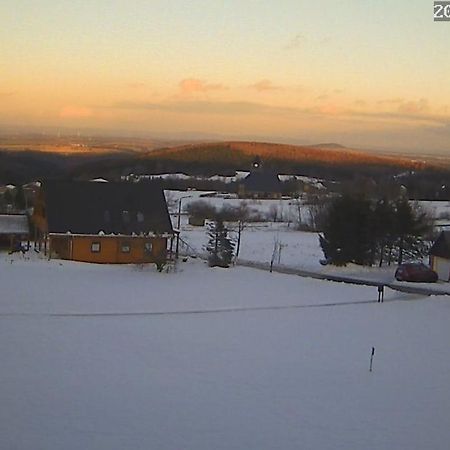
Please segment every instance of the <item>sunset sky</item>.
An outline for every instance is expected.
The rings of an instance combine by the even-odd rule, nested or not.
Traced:
[[[334,142],[364,148],[388,148],[415,151],[450,153],[450,22],[433,22],[433,0],[164,0],[1,0],[0,5],[0,130],[18,126],[25,128],[56,127],[153,136],[184,136],[268,139],[305,143]]]

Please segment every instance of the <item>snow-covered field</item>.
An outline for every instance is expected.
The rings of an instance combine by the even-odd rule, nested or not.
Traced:
[[[269,263],[274,258],[274,267],[282,265],[292,268],[325,274],[346,276],[362,280],[390,283],[395,282],[394,275],[396,266],[370,267],[363,267],[350,264],[346,267],[322,266],[319,261],[325,257],[319,245],[318,233],[297,231],[295,220],[298,215],[298,208],[296,202],[288,199],[278,200],[246,200],[247,205],[251,208],[256,210],[262,215],[269,214],[271,208],[276,207],[280,215],[291,222],[277,222],[249,223],[243,231],[239,259],[245,261],[253,261],[259,263]],[[184,213],[181,218],[181,237],[188,246],[181,246],[183,252],[202,254],[208,242],[207,227],[200,227],[192,226],[187,223],[188,216]],[[182,192],[178,191],[166,191],[166,196],[175,200],[183,197],[182,203],[183,208],[192,201],[204,200],[220,209],[224,204],[237,206],[244,200],[232,198],[228,195],[222,196],[203,197],[207,193],[199,191]],[[439,217],[450,213],[450,202],[420,202],[422,207],[428,211],[432,217]],[[446,293],[450,293],[450,283],[440,282],[432,285],[433,289]],[[308,205],[302,204],[301,209],[302,221],[307,223],[309,218]],[[237,242],[236,224],[228,224],[231,238]],[[177,209],[173,208],[173,225],[176,227],[178,222]],[[278,250],[274,255],[275,243],[278,243]]]
[[[27,450],[112,450],[116,449],[201,450],[319,449],[324,450],[448,449],[450,440],[450,345],[450,305],[448,297],[424,298],[388,291],[384,305],[376,303],[377,289],[319,281],[237,267],[230,269],[210,269],[200,261],[181,263],[173,273],[158,273],[151,267],[95,265],[62,261],[29,260],[0,254],[0,406],[0,448]],[[368,372],[371,347],[375,347],[374,372]]]

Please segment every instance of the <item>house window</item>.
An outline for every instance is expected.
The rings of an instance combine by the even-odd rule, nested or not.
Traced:
[[[123,253],[130,253],[131,249],[131,247],[130,242],[122,242],[121,247],[122,254]]]
[[[94,253],[99,253],[101,250],[101,246],[100,242],[92,242],[91,245],[91,252]]]
[[[144,243],[144,254],[148,256],[152,254],[152,242],[148,241]]]
[[[137,221],[140,223],[144,222],[144,214],[142,212],[138,211],[137,214]]]

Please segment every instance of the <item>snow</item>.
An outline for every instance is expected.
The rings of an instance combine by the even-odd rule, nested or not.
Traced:
[[[289,268],[314,272],[319,274],[341,276],[363,281],[389,283],[404,285],[405,283],[396,282],[394,276],[397,265],[379,267],[365,267],[349,263],[346,267],[337,267],[332,265],[322,266],[319,261],[324,258],[319,242],[317,233],[297,231],[287,228],[285,224],[249,224],[242,233],[239,260],[245,262],[270,263],[273,257],[275,241],[282,245],[281,254],[275,254],[274,268]],[[193,253],[192,249],[196,250],[199,255],[204,255],[208,237],[206,227],[194,227],[187,225],[183,225],[181,235],[183,241],[189,244],[190,248],[185,248],[182,244],[181,249],[187,253]],[[450,283],[445,282],[431,283],[412,283],[416,287],[431,288],[435,291],[450,294]],[[236,240],[236,232],[231,232],[229,236]]]
[[[172,173],[150,174],[135,174],[131,173],[123,177],[123,179],[128,180],[132,179],[137,180],[166,179],[191,180],[195,179],[200,180],[218,181],[226,183],[236,183],[246,178],[251,173],[248,171],[236,171],[234,176],[230,176],[220,175],[204,176],[188,175],[184,173]],[[280,181],[293,181],[297,180],[314,187],[317,189],[325,189],[322,179],[300,175],[286,174],[277,174]]]
[[[0,374],[0,449],[42,450],[189,449],[196,450],[319,449],[323,450],[448,449],[450,404],[449,374],[450,370],[450,304],[447,297],[424,298],[388,291],[385,304],[376,304],[377,289],[326,282],[238,267],[230,269],[210,269],[200,261],[181,262],[176,272],[159,273],[151,266],[111,266],[38,259],[34,254],[28,259],[0,254],[0,355],[2,363]],[[376,348],[373,373],[368,371],[371,346]]]
[[[420,201],[416,202],[427,211],[433,218],[438,219],[441,217],[445,218],[450,219],[450,201]]]
[[[166,198],[178,202],[179,198],[183,198],[182,203],[182,208],[184,212],[188,204],[201,200],[211,204],[220,209],[223,205],[228,205],[236,207],[244,203],[252,210],[264,215],[268,215],[275,206],[280,217],[287,221],[294,221],[298,214],[298,209],[296,201],[289,198],[277,199],[246,199],[238,198],[236,194],[223,194],[212,191],[181,191],[165,190]],[[303,205],[302,210],[305,220],[309,219],[308,206]],[[175,204],[178,208],[178,203]]]
[[[301,231],[296,229],[296,220],[298,216],[298,207],[295,200],[288,199],[246,200],[234,198],[230,199],[210,192],[206,194],[199,191],[190,192],[190,197],[182,200],[183,210],[188,203],[201,199],[220,209],[224,205],[238,206],[241,202],[245,201],[249,208],[258,212],[262,216],[270,217],[273,206],[277,208],[279,217],[283,218],[285,222],[248,223],[242,234],[240,254],[239,259],[247,262],[270,263],[273,257],[275,242],[281,244],[281,253],[276,255],[274,262],[274,267],[281,266],[295,269],[311,271],[322,274],[338,275],[371,282],[396,283],[394,277],[396,265],[377,267],[364,267],[351,264],[345,267],[322,266],[319,261],[324,258],[319,242],[318,233]],[[183,251],[202,255],[208,239],[207,230],[207,224],[203,227],[192,226],[187,223],[187,215],[183,215],[181,222],[181,239],[191,247],[181,247]],[[446,211],[450,212],[450,202],[420,202],[421,206],[431,211],[437,210],[441,213]],[[310,217],[309,212],[309,206],[299,199],[302,221],[307,224]],[[450,294],[450,283],[440,282],[432,285],[433,290]],[[237,224],[229,223],[230,236],[236,243],[237,237]],[[177,191],[166,191],[166,195],[174,199],[182,197],[185,192]],[[174,227],[178,219],[178,216],[173,216]],[[428,284],[413,284],[427,288]]]

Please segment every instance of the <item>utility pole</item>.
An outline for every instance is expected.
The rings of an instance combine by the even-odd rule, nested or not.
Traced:
[[[178,203],[178,209],[177,228],[178,232],[177,235],[175,256],[177,260],[179,256],[179,245],[180,237],[181,217],[181,210],[182,200],[188,198],[193,197],[190,195],[188,196],[180,197]]]

